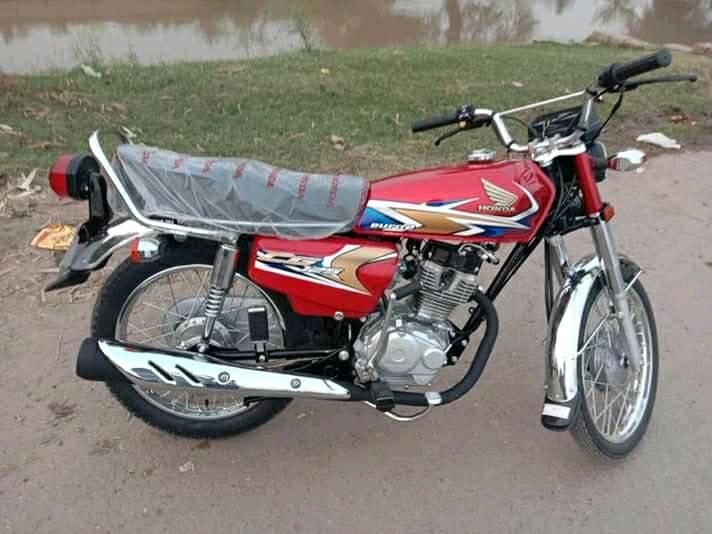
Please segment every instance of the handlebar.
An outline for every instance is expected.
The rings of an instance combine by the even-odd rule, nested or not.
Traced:
[[[412,124],[413,134],[458,123],[459,129],[442,136],[439,141],[460,131],[472,129],[491,124],[501,144],[510,152],[525,153],[531,152],[529,144],[517,144],[503,121],[506,116],[573,98],[584,97],[579,125],[575,132],[568,136],[557,140],[558,145],[563,146],[578,141],[583,133],[594,104],[600,96],[608,92],[616,92],[623,93],[645,84],[678,81],[696,81],[696,76],[688,75],[669,76],[657,79],[631,80],[626,84],[627,79],[670,65],[672,60],[670,50],[662,49],[655,53],[626,63],[615,63],[606,68],[598,77],[598,87],[594,86],[586,90],[496,113],[492,110],[477,108],[473,106],[463,106],[451,113],[419,120]]]
[[[412,132],[417,133],[454,124],[459,123],[459,110],[452,113],[442,115],[419,120],[415,121],[412,125]]]
[[[661,68],[669,66],[673,60],[670,51],[666,49],[661,49],[653,54],[625,63],[615,63],[606,68],[598,77],[598,82],[601,87],[607,89],[613,89],[624,83],[628,79]]]

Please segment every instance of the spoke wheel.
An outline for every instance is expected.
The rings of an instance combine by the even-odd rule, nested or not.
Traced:
[[[148,278],[132,292],[119,314],[115,334],[116,340],[161,348],[189,350],[194,349],[200,340],[205,321],[204,306],[210,283],[211,266],[194,264],[178,266],[162,271]],[[226,297],[222,312],[216,321],[211,342],[214,346],[251,350],[252,346],[249,340],[247,309],[256,306],[266,307],[270,334],[267,348],[283,348],[282,319],[271,300],[261,289],[245,278],[236,274],[232,287]],[[205,420],[228,418],[248,410],[256,404],[246,405],[240,396],[232,393],[202,393],[133,387],[144,399],[164,411],[185,418]]]
[[[165,349],[178,348],[191,351],[200,339],[204,324],[204,303],[209,287],[210,267],[215,256],[215,245],[191,239],[183,242],[171,242],[158,260],[136,264],[127,259],[112,272],[99,292],[92,316],[91,332],[93,337],[124,341]],[[201,392],[189,393],[159,389],[139,388],[128,382],[119,381],[107,383],[108,390],[132,414],[150,425],[172,434],[199,439],[225,438],[251,430],[271,420],[289,404],[290,399],[267,398],[245,403],[239,393],[205,394]],[[254,284],[241,271],[235,278],[215,328],[212,343],[228,348],[252,349],[247,330],[246,306],[264,306],[267,311],[271,347],[283,347],[285,336],[283,316],[289,312],[287,300],[276,294],[270,294]]]
[[[642,358],[640,370],[634,372],[625,353],[623,334],[614,315],[608,294],[602,283],[598,282],[588,299],[584,316],[584,324],[580,346],[581,354],[578,365],[581,406],[580,413],[571,428],[572,434],[583,447],[597,456],[615,460],[623,458],[635,448],[645,432],[651,415],[656,393],[658,370],[658,353],[656,327],[649,300],[642,285],[637,280],[629,289],[627,296]],[[624,266],[624,277],[632,281],[633,270]]]

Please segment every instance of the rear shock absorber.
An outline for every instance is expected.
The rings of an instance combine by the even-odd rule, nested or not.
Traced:
[[[216,254],[211,275],[211,286],[205,301],[205,321],[200,343],[198,345],[198,351],[202,353],[206,352],[210,345],[210,341],[215,323],[221,312],[225,301],[225,298],[232,285],[233,279],[235,273],[238,256],[238,250],[235,246],[226,244],[221,244]]]

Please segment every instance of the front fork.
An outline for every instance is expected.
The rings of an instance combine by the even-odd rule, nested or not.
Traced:
[[[634,373],[638,372],[642,364],[642,357],[626,294],[628,289],[624,281],[621,268],[621,259],[616,250],[605,207],[600,197],[587,154],[580,154],[575,160],[582,193],[585,214],[592,220],[591,230],[597,256],[586,258],[572,267],[569,259],[565,243],[561,236],[547,237],[546,260],[547,267],[552,270],[561,286],[554,305],[549,310],[548,322],[546,397],[542,419],[543,424],[548,428],[559,430],[566,429],[573,419],[578,402],[578,384],[577,367],[582,348],[579,344],[584,327],[586,302],[602,274],[613,313],[623,335],[625,356]],[[550,308],[551,280],[549,271],[547,275],[547,308]]]

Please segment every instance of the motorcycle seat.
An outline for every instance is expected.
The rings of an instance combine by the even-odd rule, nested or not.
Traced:
[[[368,197],[369,183],[365,178],[354,176],[319,174],[286,170],[253,159],[231,158],[195,157],[143,145],[123,144],[118,147],[113,165],[131,199],[145,216],[174,220],[182,225],[225,229],[246,234],[268,235],[289,239],[318,239],[351,230],[360,217]],[[118,194],[111,188],[109,201],[115,213],[127,213]]]

